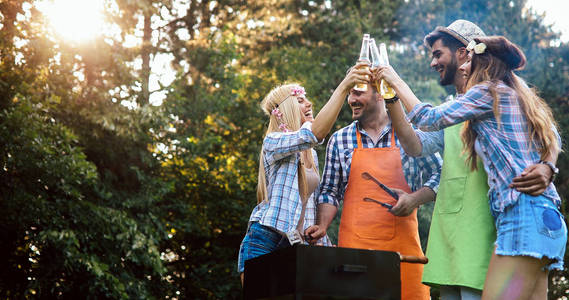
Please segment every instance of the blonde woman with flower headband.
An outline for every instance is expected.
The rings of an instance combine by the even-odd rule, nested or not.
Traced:
[[[319,183],[318,160],[313,147],[322,142],[332,127],[351,88],[357,83],[368,83],[372,72],[365,69],[357,69],[364,64],[358,64],[349,71],[317,116],[313,118],[312,104],[307,98],[303,87],[297,84],[289,84],[278,86],[271,90],[261,103],[261,108],[270,119],[261,150],[260,157],[257,193],[257,204],[250,217],[247,232],[240,246],[238,265],[238,270],[243,283],[244,261],[298,243],[305,243],[302,233],[304,229],[314,224],[316,217],[314,194]],[[328,238],[324,237],[318,243],[324,245],[330,245]]]
[[[510,184],[513,178],[522,175],[527,166],[540,163],[548,165],[555,175],[558,171],[554,164],[546,159],[556,155],[560,150],[560,141],[555,131],[556,123],[547,104],[513,72],[526,66],[526,57],[518,47],[502,36],[476,37],[468,46],[468,59],[459,69],[467,79],[466,86],[467,92],[455,101],[445,103],[436,107],[420,102],[409,88],[391,68],[382,68],[377,75],[392,84],[409,113],[408,118],[423,130],[437,130],[464,122],[461,136],[465,146],[464,150],[472,169],[476,169],[477,161],[480,158],[488,175],[490,209],[495,221],[497,236],[481,299],[547,299],[548,271],[554,269],[563,269],[563,260],[567,239],[567,227],[563,216],[559,211],[561,200],[552,181],[544,192],[539,196],[518,191]],[[390,106],[391,113],[403,116],[400,104]],[[399,127],[400,132],[408,132],[410,126],[400,122]],[[417,137],[407,135],[411,140]]]

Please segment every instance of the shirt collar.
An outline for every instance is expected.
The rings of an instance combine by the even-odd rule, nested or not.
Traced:
[[[378,142],[387,134],[391,131],[391,122],[389,119],[389,121],[383,129],[378,139]],[[361,126],[358,120],[355,120],[353,123],[355,130],[359,130],[361,134],[362,134],[371,139],[367,133]]]

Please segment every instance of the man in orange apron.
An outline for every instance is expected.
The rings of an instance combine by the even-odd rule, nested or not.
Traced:
[[[318,201],[318,220],[316,225],[307,229],[305,233],[307,239],[317,239],[324,235],[335,215],[340,201],[344,201],[340,226],[338,243],[340,247],[393,251],[398,252],[403,255],[424,256],[418,234],[417,211],[418,206],[434,199],[440,176],[441,162],[439,155],[418,158],[408,157],[400,147],[396,136],[393,132],[383,99],[369,84],[366,91],[351,90],[348,101],[352,110],[354,122],[334,133],[328,142],[325,168],[322,179]],[[402,299],[429,299],[429,288],[421,283],[423,265],[417,264],[401,263]],[[378,185],[378,181],[399,193],[399,201]],[[376,201],[388,204],[381,206]]]

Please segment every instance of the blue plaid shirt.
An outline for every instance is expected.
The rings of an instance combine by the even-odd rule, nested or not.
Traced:
[[[419,138],[422,145],[422,149],[421,156],[426,156],[438,152],[442,157],[444,153],[444,130],[434,131],[430,132],[426,132],[418,130],[416,133]],[[453,95],[449,95],[444,101],[453,101],[455,97]],[[461,94],[457,95],[460,96]]]
[[[265,137],[263,143],[263,162],[264,162],[268,201],[263,201],[255,207],[248,222],[258,222],[263,225],[273,228],[282,233],[286,233],[296,228],[301,215],[302,205],[298,188],[298,167],[301,151],[314,147],[318,142],[311,130],[312,123],[306,121],[299,131],[285,133],[281,132],[272,132]],[[315,224],[316,216],[316,208],[315,201],[318,191],[317,187],[308,200],[305,212],[304,229]],[[318,170],[318,161],[316,151],[312,150],[315,165]],[[324,244],[330,244],[326,235],[320,242]]]
[[[422,145],[422,149],[421,156],[426,156],[431,154],[438,153],[442,156],[444,152],[444,133],[443,129],[438,131],[430,132],[417,131],[417,135],[419,138]]]
[[[391,124],[387,125],[380,134],[378,141],[374,145],[373,141],[364,130],[359,128],[358,121],[354,121],[352,124],[339,130],[332,135],[327,146],[327,152],[324,172],[322,178],[318,203],[328,203],[339,207],[339,202],[343,200],[344,195],[347,184],[350,171],[352,155],[357,146],[357,138],[356,129],[360,130],[363,148],[386,148],[391,146]],[[405,179],[413,192],[419,189],[423,186],[429,187],[436,193],[438,189],[442,161],[439,155],[435,154],[424,157],[414,157],[408,156],[400,146],[397,137],[395,142],[400,148],[402,164]]]
[[[416,131],[422,145],[422,149],[421,156],[426,156],[438,152],[442,157],[444,152],[444,130],[441,130],[429,132],[420,131]],[[552,128],[557,138],[560,145],[562,144],[561,138],[556,127],[554,125]],[[447,101],[453,101],[454,97],[452,96],[447,97]],[[457,95],[460,96],[461,94]]]
[[[488,193],[493,210],[502,211],[509,205],[516,202],[520,196],[520,192],[508,187],[514,178],[522,173],[525,168],[540,161],[540,154],[536,149],[536,145],[529,135],[528,122],[520,105],[515,91],[502,82],[497,85],[499,96],[499,104],[501,120],[499,124],[493,114],[493,104],[494,100],[487,85],[481,84],[475,86],[468,90],[466,94],[458,97],[456,101],[450,101],[435,107],[429,104],[422,103],[414,107],[409,116],[412,122],[416,124],[420,129],[433,131],[448,127],[469,120],[473,120],[473,129],[477,134],[476,142],[477,153],[483,160],[485,169],[488,175],[488,182],[490,189]],[[543,195],[552,200],[559,208],[560,199],[554,185],[550,184]]]

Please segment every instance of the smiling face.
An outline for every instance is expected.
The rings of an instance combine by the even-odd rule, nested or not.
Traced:
[[[430,66],[437,71],[440,75],[440,84],[443,85],[455,84],[455,80],[457,68],[458,68],[456,55],[447,47],[443,43],[442,39],[438,39],[438,40],[434,42],[431,48],[432,52],[432,58]]]
[[[307,121],[311,121],[310,122],[314,121],[312,107],[312,103],[304,96],[298,96],[297,99],[301,112],[301,122],[303,123]]]
[[[471,69],[472,51],[470,51],[467,57],[467,60],[460,66],[459,70],[462,74],[463,78],[465,82],[467,81],[471,73]]]
[[[348,99],[348,103],[352,110],[352,117],[354,120],[358,120],[362,122],[370,118],[377,117],[379,116],[378,109],[379,111],[379,94],[373,91],[372,85],[368,85],[367,91],[360,91],[353,88],[350,91]]]

